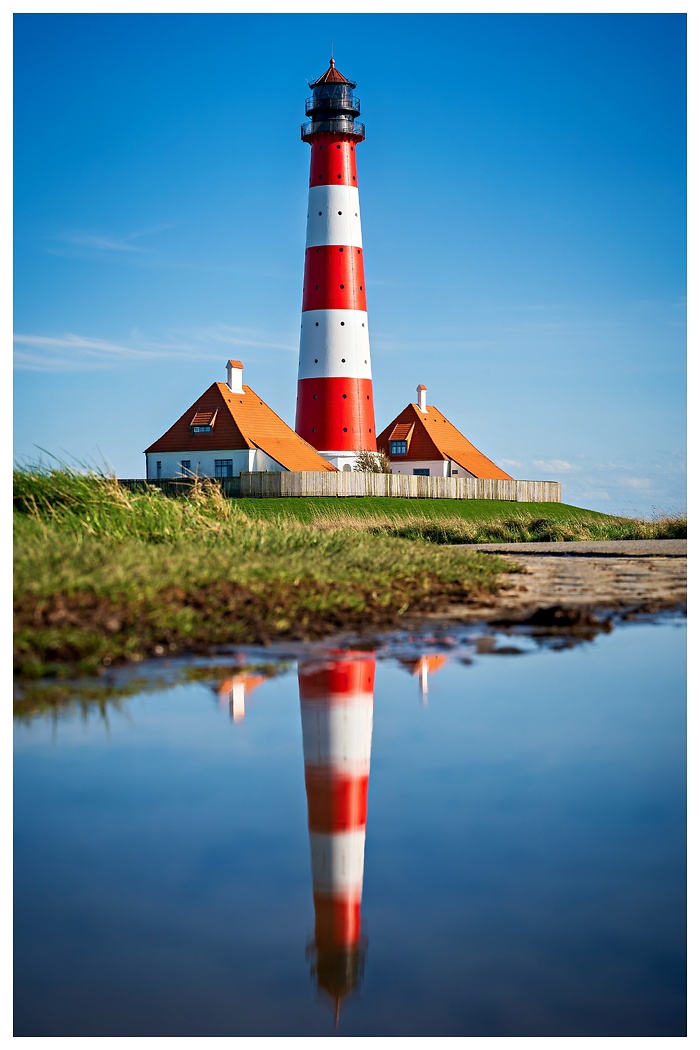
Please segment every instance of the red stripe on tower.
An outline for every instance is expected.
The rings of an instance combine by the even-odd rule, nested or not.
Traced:
[[[357,985],[363,970],[364,945],[361,933],[361,905],[373,710],[375,659],[372,654],[345,653],[323,663],[299,665],[299,682],[315,914],[314,971],[318,986],[334,1000],[337,1020],[341,1000]]]
[[[356,85],[339,73],[332,58],[328,71],[311,85],[313,96],[306,101],[306,114],[312,118],[302,126],[302,139],[311,145],[309,192],[296,419],[295,430],[338,468],[353,468],[357,451],[376,451],[376,442],[358,186],[355,146],[364,139],[364,125],[355,119],[360,113],[359,100],[351,93]]]

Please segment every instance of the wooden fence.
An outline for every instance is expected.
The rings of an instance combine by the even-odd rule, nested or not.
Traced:
[[[349,472],[305,472],[257,472],[243,473],[238,477],[215,479],[206,479],[220,485],[226,497],[278,498],[283,497],[336,497],[387,496],[405,498],[499,500],[525,502],[561,502],[561,483],[550,481],[531,481],[438,477],[414,475]],[[126,479],[119,483],[129,489],[144,489],[150,486],[158,487],[171,497],[188,495],[193,483],[190,479],[162,479],[158,480]]]
[[[387,474],[356,472],[304,472],[258,472],[242,473],[240,479],[240,495],[244,497],[299,497],[330,496],[337,497],[386,496],[406,498],[451,499],[488,499],[527,502],[561,502],[561,483],[549,481],[527,481],[423,476],[419,475]]]

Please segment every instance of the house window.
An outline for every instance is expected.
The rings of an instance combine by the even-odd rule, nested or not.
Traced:
[[[430,470],[427,468],[413,468],[413,475],[424,476],[430,476]]]
[[[180,473],[186,473],[191,472],[191,460],[187,459],[180,462]]]
[[[212,425],[195,425],[191,427],[192,433],[208,433],[212,431]]]
[[[407,442],[404,440],[397,441],[390,441],[390,455],[405,455],[407,452]]]
[[[156,461],[156,478],[159,479],[161,478],[161,474],[162,462],[160,461]]]
[[[215,459],[215,477],[233,477],[233,459]]]

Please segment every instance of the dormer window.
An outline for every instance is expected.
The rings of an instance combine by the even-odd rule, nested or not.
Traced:
[[[388,437],[389,451],[390,456],[399,455],[407,455],[414,429],[414,423],[400,423],[395,425]]]
[[[207,433],[212,432],[215,422],[217,411],[197,411],[190,424],[191,433]]]

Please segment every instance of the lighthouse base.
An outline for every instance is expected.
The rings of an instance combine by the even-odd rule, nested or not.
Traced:
[[[319,455],[325,459],[340,471],[354,471],[357,460],[357,452],[341,451],[325,451],[319,450]]]

